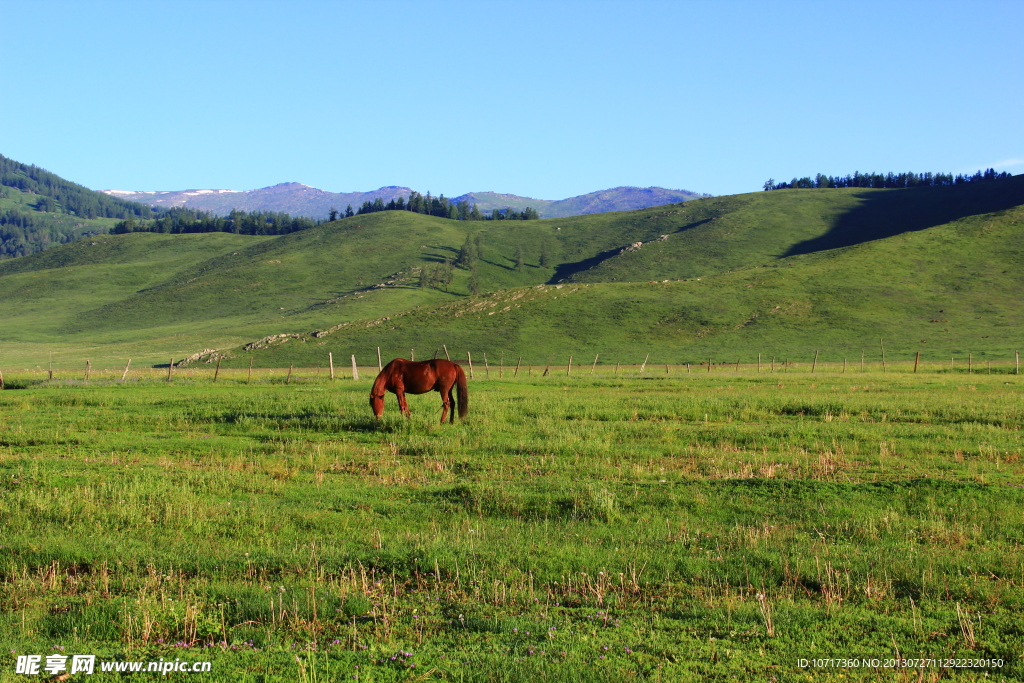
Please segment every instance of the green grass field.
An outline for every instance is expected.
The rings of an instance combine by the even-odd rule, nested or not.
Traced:
[[[7,373],[0,397],[0,517],[2,525],[0,641],[9,646],[0,681],[26,679],[12,673],[15,654],[89,653],[120,661],[212,661],[208,674],[170,674],[171,679],[201,681],[446,681],[1019,680],[1024,677],[1024,464],[1021,460],[1024,382],[1009,363],[992,368],[890,366],[886,369],[796,366],[708,368],[613,366],[550,369],[476,369],[467,423],[440,427],[438,396],[411,397],[412,420],[396,417],[393,396],[383,422],[372,421],[366,401],[369,380],[327,380],[325,369],[223,370],[214,384],[210,368],[178,370],[169,383],[158,370],[97,370],[89,382],[64,374]],[[879,668],[801,669],[799,658],[878,658]],[[984,661],[986,666],[885,668],[896,657]],[[88,680],[120,680],[122,674],[98,674]]]

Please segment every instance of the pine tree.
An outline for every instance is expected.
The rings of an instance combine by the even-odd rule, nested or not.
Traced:
[[[471,236],[467,235],[461,248],[457,259],[455,265],[462,268],[469,268],[471,269],[475,267],[475,260],[474,247]]]

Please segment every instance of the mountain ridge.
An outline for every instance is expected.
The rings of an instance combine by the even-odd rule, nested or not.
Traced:
[[[407,198],[414,190],[408,187],[392,185],[365,192],[334,193],[296,182],[285,182],[253,190],[195,189],[168,191],[101,190],[106,194],[125,200],[144,203],[163,208],[184,207],[224,214],[234,209],[249,211],[278,211],[300,216],[323,218],[333,209],[343,212],[349,204],[356,210],[365,202],[372,202],[379,198],[385,203],[399,197]],[[619,186],[559,200],[549,200],[495,192],[471,192],[449,199],[454,203],[465,201],[476,205],[481,212],[488,213],[495,210],[535,208],[543,219],[604,212],[641,209],[710,196],[692,192],[655,187]]]

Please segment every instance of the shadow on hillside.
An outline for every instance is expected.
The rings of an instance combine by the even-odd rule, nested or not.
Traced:
[[[554,275],[548,280],[547,284],[553,284],[561,282],[576,274],[586,271],[597,266],[604,261],[617,255],[623,250],[622,246],[602,252],[592,257],[575,262],[570,263],[566,263],[556,266]]]
[[[607,260],[620,254],[626,245],[622,245],[610,250],[604,251],[592,257],[575,262],[567,263],[556,266],[554,275],[548,280],[547,284],[555,284],[563,281],[577,274],[595,267]],[[684,232],[695,228],[710,222],[713,218],[706,218],[685,225],[676,229],[673,234]]]
[[[865,191],[856,195],[863,203],[838,219],[832,229],[819,237],[799,243],[790,248],[782,257],[786,257],[839,248],[937,226],[969,216],[1006,210],[1024,203],[1024,174],[1008,179],[974,183],[958,186],[912,188],[886,191]]]

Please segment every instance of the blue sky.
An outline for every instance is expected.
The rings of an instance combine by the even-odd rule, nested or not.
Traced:
[[[396,184],[448,195],[490,190],[553,200],[619,185],[658,186],[719,194],[758,191],[765,179],[859,171],[972,171],[982,167],[1024,173],[1024,60],[1020,32],[1024,24],[1024,2],[600,2],[551,1],[401,2],[175,0],[92,1],[0,0],[4,102],[0,110],[0,155],[38,165],[94,189],[164,190],[198,188],[251,189],[292,180],[339,193]]]

